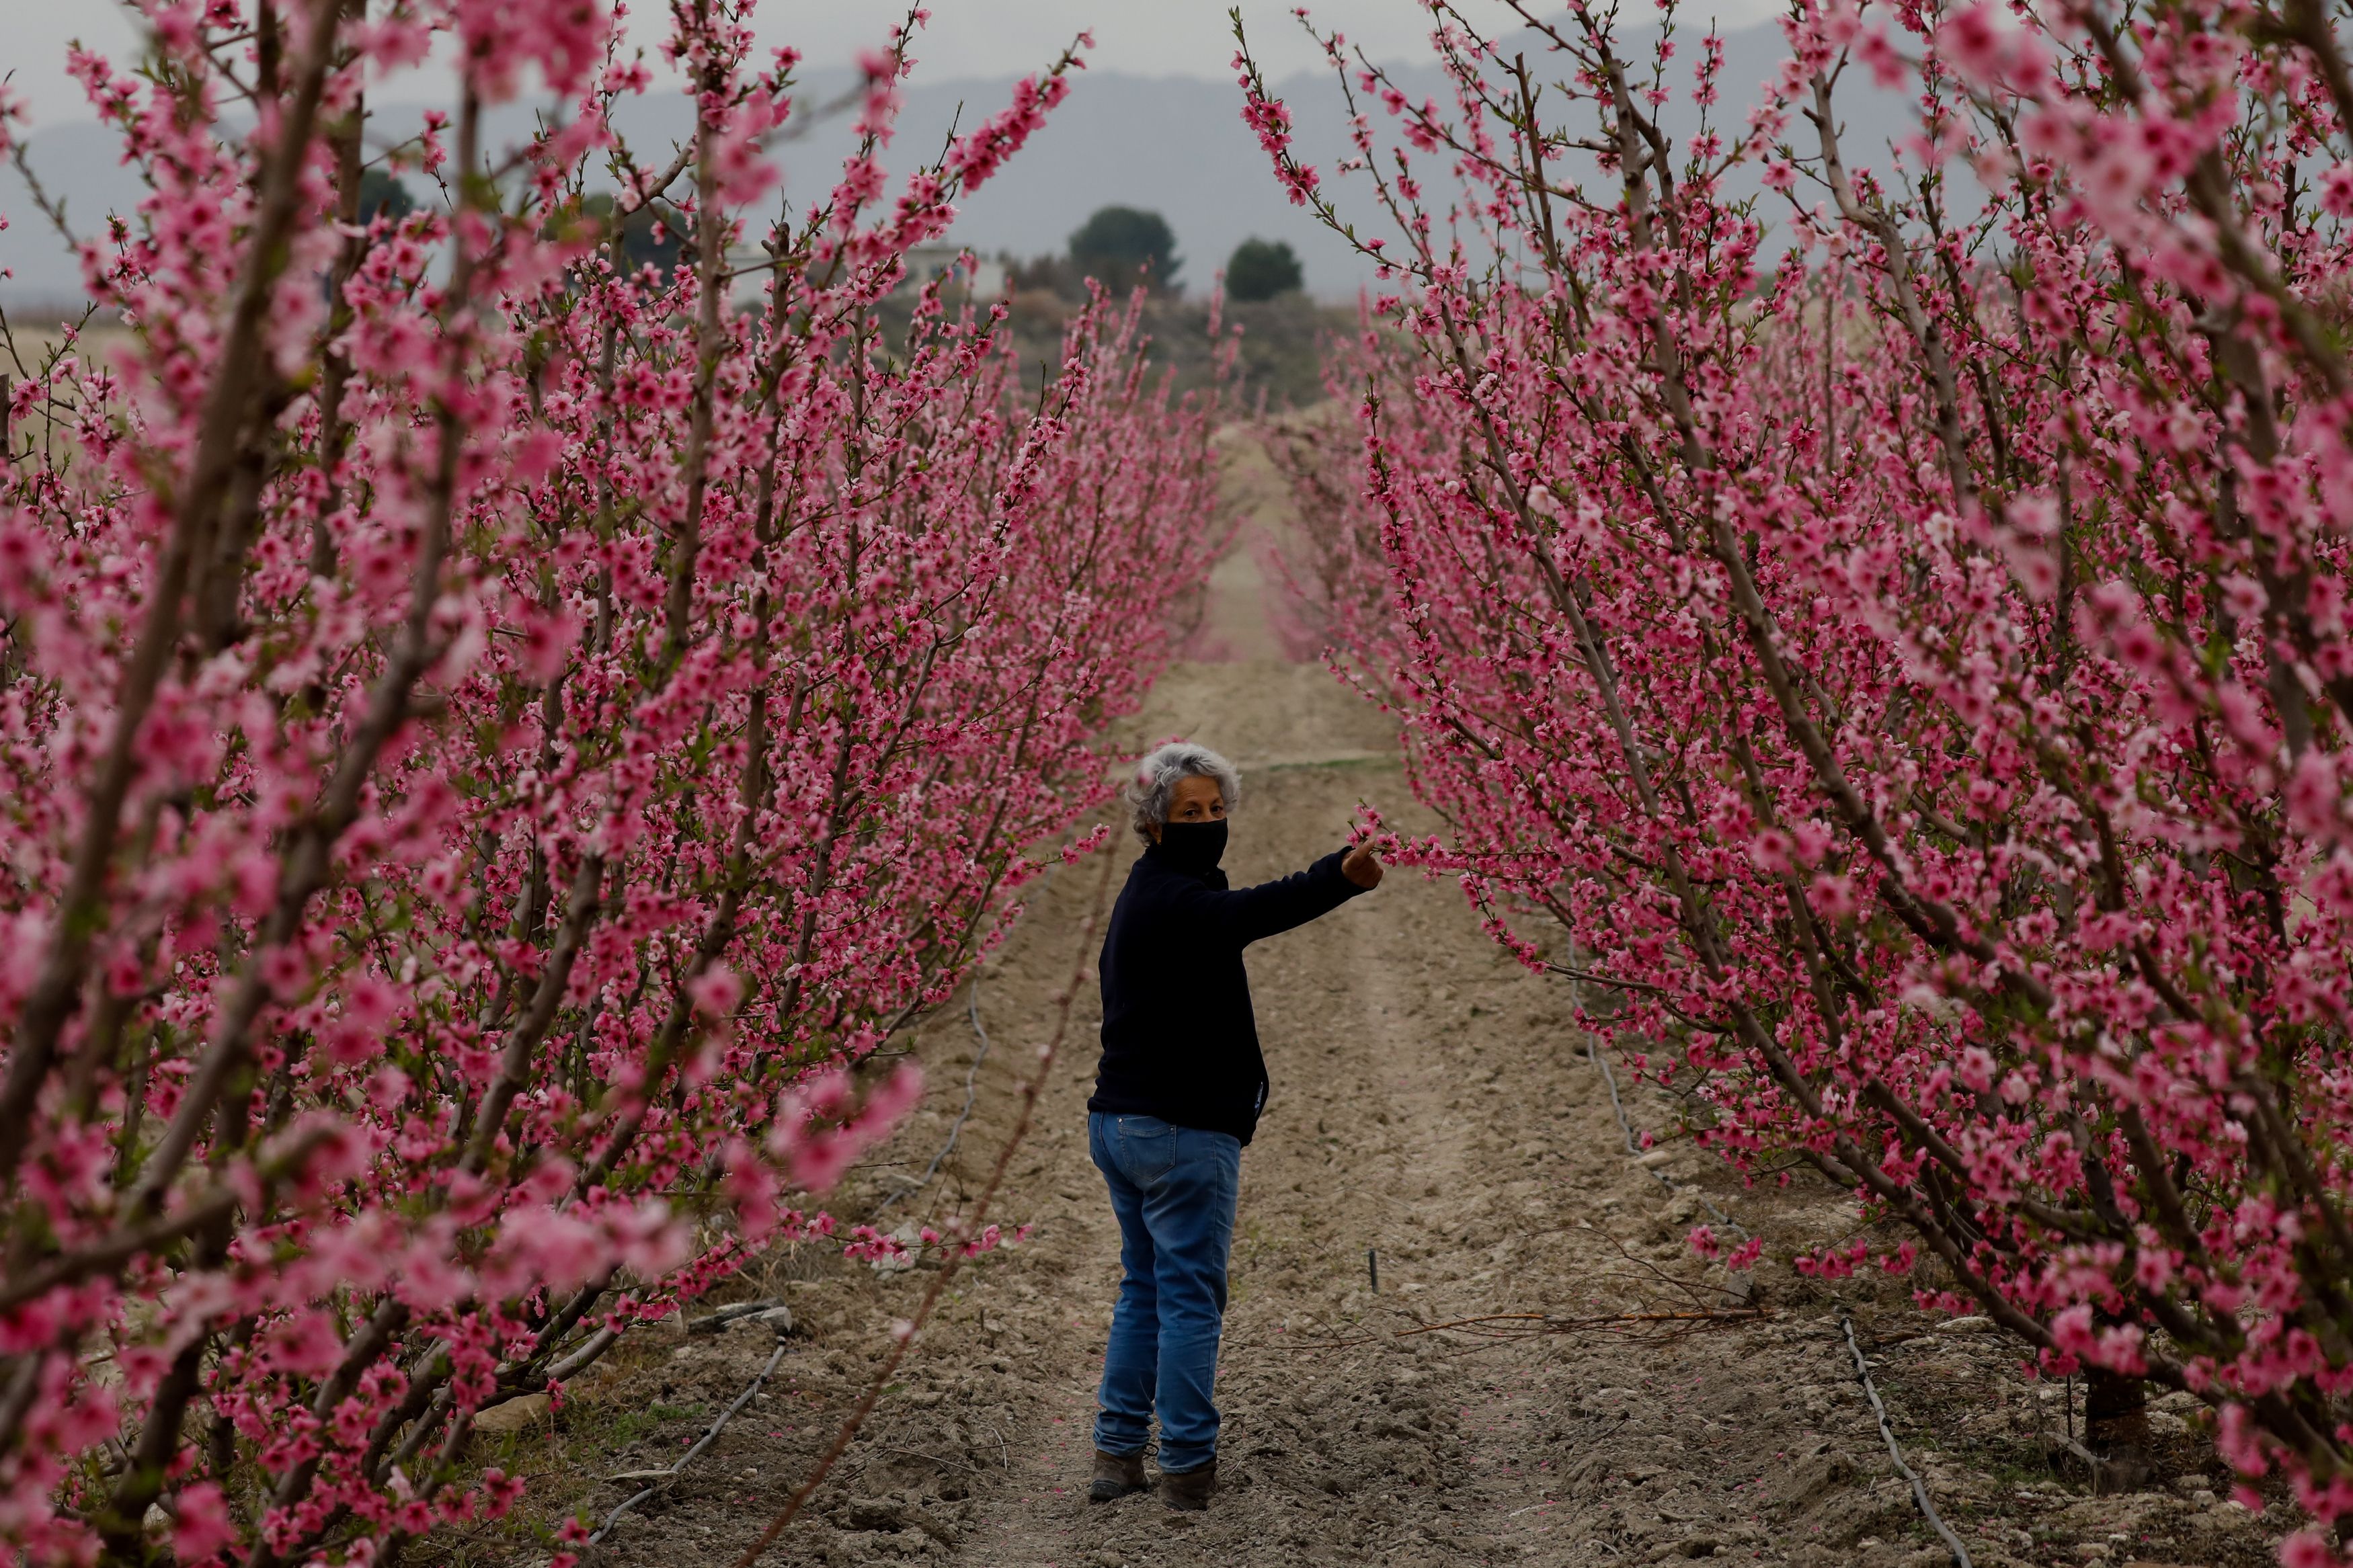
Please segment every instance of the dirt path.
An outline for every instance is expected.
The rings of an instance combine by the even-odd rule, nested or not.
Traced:
[[[1243,1176],[1221,1384],[1223,1491],[1207,1516],[1172,1515],[1148,1495],[1101,1509],[1084,1502],[1093,1392],[1116,1276],[1116,1231],[1084,1144],[1096,1002],[1086,991],[996,1216],[1036,1226],[1029,1242],[969,1268],[831,1482],[765,1562],[835,1567],[923,1560],[990,1568],[1338,1564],[1618,1564],[1716,1557],[1844,1568],[1925,1568],[1947,1562],[1888,1463],[1824,1288],[1768,1265],[1756,1276],[1768,1321],[1662,1345],[1589,1333],[1501,1342],[1397,1330],[1490,1313],[1627,1311],[1662,1300],[1657,1272],[1720,1286],[1682,1244],[1706,1195],[1787,1250],[1856,1233],[1854,1208],[1817,1182],[1746,1192],[1681,1143],[1650,1157],[1680,1194],[1627,1156],[1607,1089],[1569,1028],[1564,991],[1500,958],[1451,887],[1395,873],[1377,894],[1253,951],[1250,968],[1275,1087]],[[2100,1498],[2049,1458],[2061,1392],[2028,1386],[1994,1335],[1936,1331],[1894,1280],[1841,1281],[1907,1453],[1978,1564],[2267,1563],[2265,1519],[2216,1500],[2211,1452],[2163,1411],[2162,1490]],[[591,1563],[702,1566],[732,1561],[804,1475],[928,1275],[884,1275],[807,1247],[774,1258],[721,1298],[780,1298],[797,1321],[776,1379],[677,1484],[627,1518]],[[1246,773],[1228,865],[1238,881],[1282,873],[1335,845],[1360,796],[1417,825],[1382,720],[1315,668],[1263,661],[1177,666],[1160,686],[1137,737],[1183,731],[1228,752]],[[1089,863],[1053,879],[980,980],[977,1005],[944,1010],[916,1040],[932,1082],[925,1109],[832,1203],[835,1213],[890,1226],[955,1211],[992,1163],[1072,963],[1099,876]],[[508,1439],[550,1505],[606,1510],[636,1487],[600,1476],[668,1465],[766,1361],[776,1342],[758,1328],[695,1336],[648,1334],[547,1433]],[[964,1106],[969,1073],[974,1109],[933,1185],[879,1208],[928,1166]],[[1663,1132],[1671,1110],[1628,1086],[1632,1114]],[[451,1561],[523,1562],[483,1537]],[[1257,593],[1253,574],[1235,568],[1219,584],[1228,599]],[[1230,627],[1253,606],[1217,608]]]

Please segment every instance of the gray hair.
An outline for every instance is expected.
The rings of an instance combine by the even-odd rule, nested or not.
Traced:
[[[1238,805],[1240,790],[1240,775],[1232,763],[1208,748],[1192,742],[1172,742],[1157,748],[1141,759],[1123,795],[1132,813],[1132,825],[1139,839],[1151,843],[1150,826],[1165,824],[1177,781],[1188,776],[1206,776],[1217,782],[1222,802],[1229,813]]]

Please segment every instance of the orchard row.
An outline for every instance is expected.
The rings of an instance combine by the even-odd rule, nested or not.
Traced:
[[[1352,433],[1302,429],[1291,451],[1308,539],[1293,565],[1343,671],[1403,715],[1415,788],[1449,830],[1402,853],[1459,875],[1501,943],[1581,988],[1586,1023],[1698,1093],[1697,1136],[1757,1179],[1805,1163],[1858,1197],[1883,1236],[1796,1261],[1831,1278],[1862,1266],[1916,1276],[1923,1306],[1992,1315],[2049,1373],[2190,1390],[2212,1405],[2221,1452],[2250,1483],[2280,1467],[2308,1521],[2282,1549],[2295,1568],[2347,1562],[2353,1496],[2353,640],[2347,625],[2353,405],[2345,338],[2353,288],[2353,86],[2333,11],[2198,0],[1929,7],[1795,0],[1786,63],[1744,123],[1721,123],[1722,45],[1667,25],[1628,41],[1598,12],[1512,6],[1527,29],[1496,44],[1432,5],[1451,101],[1416,100],[1335,36],[1325,45],[1355,107],[1355,153],[1330,180],[1294,152],[1291,117],[1243,51],[1247,116],[1293,195],[1384,268],[1390,282],[1328,384],[1356,409]],[[1841,110],[1864,75],[1901,93],[1914,129],[1893,148],[1848,145]],[[1335,205],[1341,174],[1366,193],[1363,213]]]
[[[83,54],[72,65],[153,193],[83,257],[90,295],[130,329],[121,347],[60,344],[15,383],[0,521],[0,1012],[8,1034],[0,1089],[0,1548],[25,1563],[389,1562],[423,1531],[510,1508],[520,1484],[468,1454],[478,1413],[574,1378],[635,1323],[672,1311],[773,1240],[833,1232],[800,1207],[913,1103],[918,1075],[870,1059],[997,941],[1017,891],[1105,795],[1104,727],[1137,703],[1207,563],[1183,546],[1215,510],[1214,397],[1180,399],[1145,372],[1133,316],[1100,300],[1074,319],[1043,395],[1026,395],[993,316],[921,294],[910,326],[885,342],[877,305],[1068,91],[1070,56],[911,174],[884,173],[909,37],[871,58],[850,102],[858,145],[830,190],[780,192],[764,146],[804,121],[790,51],[761,57],[739,7],[706,0],[674,7],[666,52],[691,102],[692,135],[649,159],[613,129],[653,79],[600,4],[260,4],[144,6],[153,37],[139,72]],[[433,47],[459,61],[454,106],[387,151],[367,92]],[[416,212],[362,211],[362,182],[388,161],[440,186]],[[488,114],[525,89],[547,94],[531,142],[494,143]],[[633,266],[627,239],[652,220],[684,241],[674,270]],[[933,1247],[987,1250],[998,1231],[951,1221]]]

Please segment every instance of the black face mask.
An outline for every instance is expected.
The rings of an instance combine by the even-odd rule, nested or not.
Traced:
[[[1161,855],[1177,870],[1199,876],[1216,869],[1228,842],[1228,822],[1222,820],[1164,824],[1157,847]]]

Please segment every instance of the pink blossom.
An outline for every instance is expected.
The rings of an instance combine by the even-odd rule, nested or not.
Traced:
[[[1899,86],[1905,79],[1905,64],[1892,46],[1883,26],[1873,25],[1862,30],[1852,43],[1853,53],[1869,69],[1875,85],[1886,89]]]
[[[173,1548],[182,1561],[193,1563],[207,1559],[237,1539],[221,1488],[215,1482],[200,1481],[183,1488],[174,1497]]]
[[[2283,1540],[2279,1547],[2279,1560],[2284,1568],[2342,1568],[2346,1559],[2332,1549],[2322,1536],[2313,1531],[2299,1531]]]
[[[2341,162],[2332,165],[2320,175],[2323,208],[2337,217],[2353,217],[2353,163]]]
[[[1138,310],[1100,300],[1076,312],[1041,402],[988,318],[927,313],[886,363],[860,357],[904,257],[1063,102],[1073,58],[1017,90],[945,169],[894,179],[872,156],[852,159],[835,205],[766,229],[739,210],[770,181],[762,142],[786,120],[791,56],[765,53],[727,8],[680,7],[666,51],[693,87],[688,157],[628,144],[613,95],[651,91],[653,73],[608,54],[614,9],[597,0],[465,1],[428,16],[326,8],[334,68],[307,130],[290,110],[314,40],[290,22],[275,87],[202,43],[220,18],[180,4],[143,13],[172,70],[149,79],[79,51],[69,62],[149,195],[84,257],[96,302],[141,326],[120,368],[66,343],[9,395],[19,449],[0,517],[0,751],[13,805],[0,829],[0,1034],[49,1033],[50,1085],[1,1117],[14,1234],[39,1237],[26,1267],[231,1194],[226,1246],[131,1245],[87,1278],[0,1313],[0,1346],[44,1380],[0,1467],[0,1541],[44,1563],[90,1557],[95,1527],[67,1481],[148,1426],[192,1436],[122,1501],[173,1512],[175,1553],[367,1559],[385,1535],[500,1516],[522,1484],[479,1461],[371,1470],[388,1420],[441,1453],[452,1421],[525,1376],[710,1290],[762,1239],[832,1237],[834,1218],[786,1206],[794,1182],[828,1185],[914,1107],[921,1076],[860,1068],[959,986],[1008,919],[1023,869],[1104,842],[1078,830],[1109,795],[1100,748],[1167,657],[1170,613],[1208,570],[1198,531],[1223,514],[1209,451],[1228,372],[1189,395],[1144,377]],[[398,221],[341,222],[334,147],[356,89],[420,60],[444,22],[460,50],[457,98],[388,157],[429,177],[460,156],[500,174]],[[612,231],[630,213],[713,244],[773,246],[772,311],[702,297],[700,270],[631,267]],[[199,473],[232,475],[173,616],[147,633]],[[574,197],[580,163],[607,151],[636,173],[612,210]],[[907,61],[898,49],[866,106],[879,145]],[[122,1049],[97,1063],[66,1032],[111,1014]],[[280,278],[258,327],[234,303],[256,267]],[[167,1370],[199,1341],[224,1347],[188,1391]],[[230,1514],[227,1495],[293,1494],[268,1521]],[[221,430],[206,409],[251,405],[269,416]],[[36,1016],[42,975],[64,974],[64,1005]],[[352,1385],[320,1414],[311,1392],[341,1370]],[[292,170],[291,208],[262,200]],[[483,106],[536,95],[527,116]]]
[[[742,982],[732,968],[723,963],[714,963],[689,981],[685,989],[697,1008],[708,1017],[723,1020],[733,1015],[743,996]]]
[[[1773,235],[1707,171],[1716,151],[1674,134],[1712,88],[1666,114],[1588,69],[1526,128],[1501,55],[1465,31],[1445,120],[1417,136],[1377,69],[1345,78],[1393,116],[1392,142],[1349,124],[1361,166],[1398,170],[1377,210],[1316,209],[1343,242],[1377,221],[1392,286],[1326,376],[1353,428],[1277,442],[1302,526],[1282,556],[1297,645],[1400,721],[1412,786],[1447,829],[1409,858],[1457,879],[1484,930],[1704,1105],[1710,1146],[1751,1178],[1812,1160],[1852,1181],[1866,1215],[1920,1233],[1878,1250],[1891,1272],[1934,1250],[1971,1262],[1924,1300],[1997,1315],[2049,1373],[2089,1365],[2247,1396],[2222,1423],[2234,1464],[2286,1470],[2299,1509],[2331,1521],[2340,1457],[2266,1394],[2320,1404],[2353,1383],[2344,1354],[2291,1320],[2353,1269],[2325,1236],[2353,1191],[2286,1193],[2258,1173],[2274,1127],[2320,1173],[2353,1131],[2353,1007],[2344,994],[2353,881],[2342,789],[2353,728],[2342,536],[2353,515],[2353,458],[2329,315],[2353,271],[2337,120],[2293,45],[2222,25],[2214,8],[2087,43],[2074,19],[1983,3],[1944,12],[1917,65],[1861,8],[1826,3],[1790,18],[1788,52],[1722,175],[1816,196]],[[1841,131],[1841,50],[1916,106],[1894,163]],[[1572,214],[1524,200],[1558,174],[1535,147],[1613,147],[1630,129],[1647,152]],[[1898,194],[1957,161],[1988,176],[1963,246]],[[1297,180],[1293,126],[1243,50],[1244,110],[1279,183]],[[1799,1272],[1841,1279],[1869,1254],[1820,1238],[1791,1259]],[[2237,140],[2247,112],[2314,127],[2293,149]],[[1565,54],[1604,58],[1612,24],[1575,12]],[[2213,1197],[2211,1224],[2172,1218],[2182,1182]],[[2252,845],[2281,869],[2250,879]]]

